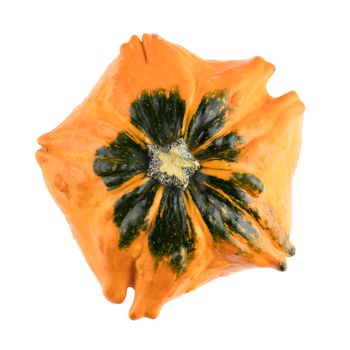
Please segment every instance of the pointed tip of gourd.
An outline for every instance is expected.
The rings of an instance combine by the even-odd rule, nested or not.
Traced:
[[[116,287],[112,284],[107,284],[102,290],[104,295],[106,299],[112,303],[116,304],[120,304],[123,303],[126,297],[127,289],[124,285],[124,287],[120,286],[119,288],[114,288]]]
[[[288,257],[291,257],[295,255],[296,251],[296,249],[293,244],[288,241],[284,246],[284,250]]]
[[[136,320],[142,317],[143,316],[141,316],[136,312],[129,312],[129,318],[134,321],[135,320]]]
[[[159,313],[160,312],[149,312],[143,313],[136,311],[130,311],[129,314],[129,318],[134,321],[144,317],[151,319],[156,319],[158,317]]]
[[[287,270],[287,265],[286,261],[282,261],[281,263],[280,261],[279,270],[283,272]]]
[[[290,256],[294,256],[296,252],[296,249],[292,244],[288,249],[287,251],[289,255]]]

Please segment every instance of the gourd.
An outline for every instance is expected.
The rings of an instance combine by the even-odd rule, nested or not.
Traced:
[[[219,276],[253,267],[272,267],[282,271],[286,269],[286,258],[293,255],[295,250],[289,239],[291,220],[291,182],[299,152],[303,105],[294,91],[277,98],[269,97],[265,86],[274,69],[273,65],[258,57],[243,61],[205,61],[179,46],[170,43],[155,35],[144,35],[141,42],[135,35],[121,47],[120,55],[108,68],[88,97],[61,125],[38,139],[42,147],[36,155],[49,190],[66,217],[74,235],[88,263],[101,284],[105,297],[113,303],[120,303],[124,300],[128,286],[135,289],[135,297],[130,312],[131,319],[145,317],[156,318],[165,302]]]

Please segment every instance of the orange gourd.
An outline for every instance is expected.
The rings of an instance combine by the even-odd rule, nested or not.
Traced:
[[[170,43],[155,35],[144,35],[141,42],[135,35],[121,47],[120,55],[108,68],[88,97],[65,121],[52,131],[38,138],[42,147],[36,154],[49,190],[68,220],[74,235],[88,263],[101,284],[106,298],[115,303],[122,303],[129,286],[135,288],[135,298],[130,311],[130,318],[156,317],[164,303],[216,277],[251,267],[273,267],[279,270],[286,270],[286,257],[294,255],[294,248],[289,241],[291,218],[291,180],[298,159],[303,105],[294,91],[277,98],[268,95],[265,86],[274,69],[273,65],[259,57],[242,61],[205,61],[179,46]]]

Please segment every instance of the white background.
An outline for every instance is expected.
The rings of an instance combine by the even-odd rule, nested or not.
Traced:
[[[1,230],[0,257],[0,349],[195,349],[199,348],[236,349],[350,349],[349,226],[350,96],[349,11],[346,1],[174,1],[20,1],[0,1],[0,176]],[[292,239],[298,253],[288,261],[289,269],[284,274],[271,269],[256,269],[221,278],[165,305],[158,319],[129,320],[128,311],[134,294],[131,289],[123,305],[114,305],[105,300],[98,284],[83,258],[61,213],[46,190],[39,167],[35,162],[36,138],[61,122],[88,93],[108,65],[119,52],[119,46],[133,34],[141,35],[145,33],[157,33],[169,41],[177,43],[206,59],[242,59],[260,55],[275,64],[277,69],[267,88],[274,97],[295,89],[306,105],[301,158],[294,178]]]

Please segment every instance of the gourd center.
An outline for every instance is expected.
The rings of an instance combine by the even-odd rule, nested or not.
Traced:
[[[173,186],[184,189],[188,186],[190,177],[200,168],[200,164],[192,155],[188,150],[184,141],[182,138],[163,147],[155,145],[147,145],[148,149],[150,161],[147,176],[148,176],[157,180],[162,184],[168,186]]]

